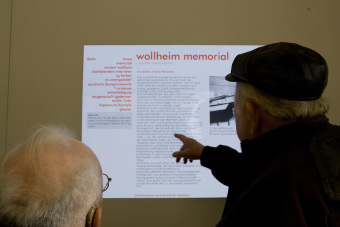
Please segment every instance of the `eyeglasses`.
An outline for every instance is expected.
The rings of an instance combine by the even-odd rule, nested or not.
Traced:
[[[96,210],[98,206],[99,205],[93,205],[87,214],[86,219],[86,227],[92,227],[92,224]],[[107,182],[105,186],[104,188],[103,186],[102,192],[105,192],[109,187],[109,183],[112,179],[107,175],[108,174],[102,173],[102,182]]]
[[[103,178],[103,182],[107,181],[105,182],[107,182],[105,186],[104,188],[103,186],[102,192],[105,192],[109,187],[109,183],[112,179],[107,175],[108,174],[102,173]]]

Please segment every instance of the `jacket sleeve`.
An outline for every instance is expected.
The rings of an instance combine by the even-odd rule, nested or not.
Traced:
[[[201,157],[201,165],[205,167],[210,169],[215,178],[223,184],[229,186],[234,177],[239,173],[240,168],[242,168],[242,155],[237,151],[227,146],[221,146],[216,147],[212,147],[208,146],[204,147]]]

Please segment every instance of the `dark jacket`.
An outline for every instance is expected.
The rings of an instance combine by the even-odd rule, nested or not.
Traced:
[[[302,226],[313,226],[317,227],[332,226],[340,226],[340,127],[329,124],[325,116],[298,122],[275,129],[262,135],[251,141],[241,141],[242,154],[226,146],[210,147],[205,147],[202,154],[201,165],[211,169],[214,176],[222,183],[230,187],[228,193],[222,219],[216,226],[229,226],[233,227],[242,226],[268,226],[272,227],[283,226],[287,227]]]

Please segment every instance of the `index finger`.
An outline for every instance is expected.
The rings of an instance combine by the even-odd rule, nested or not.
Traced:
[[[186,139],[188,138],[184,135],[180,134],[174,134],[175,137],[179,139],[180,139],[183,143],[185,139]]]

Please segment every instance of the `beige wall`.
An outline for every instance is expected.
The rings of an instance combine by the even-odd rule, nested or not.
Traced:
[[[7,119],[7,106],[8,90],[9,64],[10,56],[9,58],[10,50],[10,38],[11,16],[11,0],[5,0],[0,2],[0,61],[0,151],[5,149],[6,143]]]
[[[251,44],[258,45],[281,41],[296,42],[316,50],[324,56],[329,64],[329,84],[324,96],[330,100],[331,109],[328,115],[332,123],[340,124],[340,107],[338,87],[340,83],[340,28],[340,2],[335,0],[303,0],[299,1],[287,0],[263,0],[259,1],[219,0],[210,1],[198,0],[128,0],[124,1],[104,0],[99,1],[87,0],[32,0],[28,1],[10,0],[0,0],[0,7],[0,117],[0,149],[8,148],[25,135],[29,128],[38,123],[64,123],[77,132],[80,139],[82,102],[82,63],[83,45],[88,44],[223,44]],[[224,199],[112,199],[105,201],[104,226],[179,226],[213,226],[218,220],[223,208]],[[111,187],[120,187],[112,183]]]

